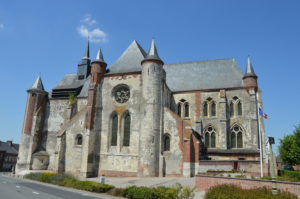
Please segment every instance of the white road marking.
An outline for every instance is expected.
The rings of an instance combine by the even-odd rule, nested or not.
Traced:
[[[20,186],[16,186],[16,188],[20,188]]]
[[[5,184],[7,184],[7,182],[5,181],[2,182]]]
[[[37,195],[39,195],[39,193],[34,191],[31,192]]]

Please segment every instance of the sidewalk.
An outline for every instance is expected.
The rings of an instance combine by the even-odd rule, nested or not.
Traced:
[[[105,179],[105,183],[108,184],[113,185],[117,187],[124,188],[130,186],[142,186],[153,187],[162,186],[171,187],[176,185],[176,183],[179,183],[184,186],[191,187],[191,188],[195,187],[195,178],[174,177],[165,177],[161,178],[157,177],[142,177],[144,178],[136,177],[106,177]],[[199,191],[197,191],[195,195],[194,199],[203,199],[204,197],[205,192]],[[86,180],[99,182],[100,181],[100,177],[95,177],[97,178],[87,178]]]

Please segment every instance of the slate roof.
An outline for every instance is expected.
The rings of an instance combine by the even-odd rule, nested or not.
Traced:
[[[242,79],[243,77],[243,73],[237,65],[234,59],[220,59],[218,60],[212,60],[191,62],[181,63],[167,64],[163,65],[166,72],[166,82],[172,92],[212,89],[228,88],[243,87],[243,83]]]
[[[141,65],[141,61],[145,58],[146,54],[142,47],[134,40],[130,45],[123,53],[119,59],[109,68],[109,74],[125,73],[134,72],[138,72],[142,70]]]
[[[36,90],[40,90],[44,91],[44,87],[40,76],[38,76],[31,88],[31,89]]]
[[[7,153],[14,154],[18,154],[18,150],[19,146],[18,144],[14,144],[13,142],[13,146],[8,146],[10,145],[6,142],[4,142],[0,141],[0,149],[1,151],[5,151]]]
[[[64,76],[64,78],[52,89],[70,89],[77,88],[83,85],[85,81],[85,79],[81,80],[78,80],[77,75],[78,74],[68,74]]]
[[[166,81],[169,88],[174,92],[186,91],[215,89],[243,87],[243,77],[244,75],[234,59],[228,58],[229,59],[224,59],[200,61],[179,63],[166,64],[163,66],[166,72]],[[130,45],[123,53],[117,61],[109,67],[109,72],[106,74],[120,74],[134,72],[141,72],[142,68],[141,65],[141,61],[144,60],[147,55],[141,46],[134,40]],[[78,97],[86,97],[90,80],[90,77],[84,80],[78,80],[76,74],[67,74],[53,90],[58,89],[70,89],[83,87]],[[153,48],[152,52],[156,52],[156,48]],[[254,71],[251,65],[252,70],[254,74]]]
[[[87,97],[88,95],[89,86],[91,77],[91,74],[86,80],[84,83],[82,88],[81,91],[77,97]]]

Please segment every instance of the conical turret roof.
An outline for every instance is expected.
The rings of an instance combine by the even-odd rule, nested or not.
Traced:
[[[248,57],[246,71],[244,77],[257,77],[257,76],[254,71],[253,67],[251,63],[250,57]]]
[[[163,63],[163,62],[160,58],[158,54],[156,46],[154,40],[152,40],[150,48],[148,53],[144,60],[141,62],[148,60],[154,60],[159,61]]]
[[[31,88],[33,90],[39,90],[44,91],[44,88],[41,77],[39,76],[38,76]]]

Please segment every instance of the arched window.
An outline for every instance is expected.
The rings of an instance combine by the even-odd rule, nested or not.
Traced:
[[[78,145],[82,145],[82,140],[83,142],[82,136],[83,135],[79,134],[77,136],[76,134],[75,144]]]
[[[124,126],[123,141],[123,146],[129,146],[130,144],[130,130],[131,118],[129,112],[127,112],[126,114],[125,112],[124,121]]]
[[[216,147],[216,136],[215,132],[212,132],[211,135],[211,146],[209,147],[214,148]]]
[[[189,104],[187,101],[184,106],[184,115],[185,117],[189,117]]]
[[[205,130],[205,146],[208,148],[216,148],[216,131],[214,127],[213,129],[213,127],[209,125]]]
[[[232,101],[231,100],[229,107],[230,115],[231,117],[234,116],[234,105]]]
[[[243,148],[243,131],[241,127],[237,125],[236,125],[232,128],[231,133],[231,148]]]
[[[181,118],[181,103],[179,102],[177,106],[178,114]]]
[[[164,152],[165,151],[170,151],[170,136],[167,134],[165,134],[163,140],[164,147],[163,145]]]
[[[210,136],[208,132],[206,133],[205,134],[205,145],[208,149],[209,147],[209,143],[210,143],[209,139],[211,138],[209,138]]]
[[[243,148],[243,143],[242,132],[238,132],[237,137],[237,148]]]
[[[230,110],[230,115],[231,117],[236,116],[241,116],[242,114],[242,104],[240,100],[237,96],[235,96],[232,98],[232,102],[231,100],[229,107],[230,105],[229,112]]]
[[[205,101],[203,105],[203,116],[208,116],[208,103]]]
[[[242,114],[242,103],[239,101],[238,100],[237,107],[238,111],[238,115],[241,116]]]
[[[216,116],[216,103],[213,101],[211,104],[211,116]]]
[[[111,146],[117,146],[117,141],[118,125],[118,117],[117,113],[115,113],[112,115],[111,122]]]
[[[231,148],[236,148],[236,136],[235,132],[231,132]]]

